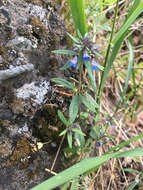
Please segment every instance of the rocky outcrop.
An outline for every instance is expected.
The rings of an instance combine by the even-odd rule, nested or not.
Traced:
[[[46,133],[46,138],[43,139],[53,143],[50,137],[55,138],[55,133],[60,134],[56,130],[56,125],[63,127],[57,116],[57,107],[63,105],[63,99],[57,98],[57,96],[53,90],[49,80],[54,77],[63,75],[59,72],[59,68],[64,61],[60,56],[54,55],[50,51],[61,48],[66,45],[66,37],[65,28],[57,13],[57,9],[52,0],[0,0],[0,175],[4,177],[0,177],[0,190],[6,189],[8,190],[12,190],[16,189],[25,190],[37,184],[46,179],[50,175],[45,172],[45,167],[50,166],[51,161],[53,158],[53,154],[48,144],[45,145],[45,149],[33,151],[33,147],[40,136],[41,140],[42,135]],[[54,135],[51,135],[48,129],[51,130]]]

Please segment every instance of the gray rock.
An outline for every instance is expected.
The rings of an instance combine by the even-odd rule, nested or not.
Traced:
[[[1,55],[0,56],[0,63],[4,62],[3,61],[3,59]]]

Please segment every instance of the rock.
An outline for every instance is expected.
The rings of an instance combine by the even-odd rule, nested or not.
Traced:
[[[0,56],[0,65],[3,61],[3,59],[1,55]]]
[[[11,21],[10,16],[9,10],[4,7],[0,7],[0,25],[3,25],[8,24],[9,25]]]
[[[49,80],[53,77],[64,75],[58,70],[64,62],[64,59],[60,56],[51,54],[51,51],[55,49],[61,49],[64,41],[66,41],[66,29],[59,17],[53,1],[47,0],[0,0],[0,175],[2,176],[0,179],[0,189],[14,190],[15,189],[26,190],[47,179],[50,175],[45,170],[45,166],[50,168],[52,160],[54,159],[57,146],[53,149],[49,143],[45,148],[45,144],[39,151],[32,148],[36,146],[36,142],[41,140],[56,141],[51,143],[57,143],[55,137],[57,137],[59,143],[60,139],[58,136],[57,125],[61,130],[63,126],[58,118],[57,113],[57,109],[68,105],[64,102],[63,97],[58,96],[54,92]],[[53,104],[57,106],[52,109],[49,105]],[[43,129],[39,130],[41,126]]]

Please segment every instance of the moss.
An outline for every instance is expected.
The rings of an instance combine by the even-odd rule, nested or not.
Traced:
[[[7,62],[6,53],[6,49],[2,46],[0,46],[0,54],[5,62]]]
[[[35,17],[31,17],[30,19],[30,23],[32,26],[33,31],[33,35],[37,38],[41,39],[42,38],[47,38],[48,33],[47,28],[40,20],[39,18]]]
[[[61,137],[59,137],[59,135],[64,128],[65,130],[65,127],[61,121],[59,119],[57,113],[57,109],[56,107],[52,107],[48,105],[45,105],[43,109],[43,110],[36,115],[36,119],[37,119],[35,124],[38,125],[38,128],[37,127],[33,130],[36,130],[39,128],[38,132],[38,136],[41,140],[45,142],[45,141],[49,141],[53,142],[58,143],[61,141]]]
[[[10,159],[13,163],[17,163],[16,162],[21,160],[23,157],[23,159],[27,157],[31,154],[31,148],[30,143],[26,138],[25,136],[24,138],[18,139],[16,147],[16,149],[15,149],[10,157]]]

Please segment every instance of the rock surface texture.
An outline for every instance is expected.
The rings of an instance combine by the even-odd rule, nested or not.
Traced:
[[[0,190],[27,190],[48,178],[51,175],[45,171],[45,168],[50,168],[56,148],[56,141],[53,147],[49,142],[42,149],[38,149],[36,145],[39,138],[44,141],[51,142],[56,133],[58,134],[56,126],[63,128],[57,116],[57,107],[62,106],[64,100],[55,94],[49,80],[50,78],[60,76],[62,75],[58,69],[64,61],[61,56],[56,56],[51,53],[52,50],[64,47],[66,42],[66,37],[65,28],[58,16],[56,6],[53,4],[54,0],[0,0],[0,177]]]

